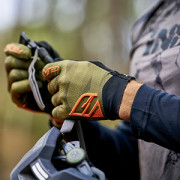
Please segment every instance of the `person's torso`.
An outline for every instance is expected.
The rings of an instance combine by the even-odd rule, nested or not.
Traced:
[[[136,77],[139,81],[172,94],[174,94],[180,97],[180,0],[167,0],[166,2],[160,1],[149,14],[140,20],[135,26],[133,30],[133,40],[132,59],[130,69],[130,75]],[[159,146],[153,143],[149,143],[141,140],[139,140],[139,148],[141,180],[180,180],[180,154],[174,152]]]

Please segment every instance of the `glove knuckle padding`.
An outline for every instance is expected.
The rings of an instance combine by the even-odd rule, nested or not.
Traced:
[[[5,54],[7,55],[11,55],[18,58],[23,59],[29,59],[32,55],[31,50],[26,46],[22,44],[16,43],[12,43],[7,45],[6,46],[4,50]]]

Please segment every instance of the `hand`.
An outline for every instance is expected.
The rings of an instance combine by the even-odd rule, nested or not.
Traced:
[[[45,78],[49,81],[48,85],[48,89],[52,95],[52,103],[55,107],[52,112],[53,117],[56,119],[56,122],[69,118],[74,119],[92,119],[96,120],[105,119],[119,119],[119,109],[122,97],[127,84],[133,78],[129,76],[123,75],[111,70],[106,67],[101,63],[97,62],[79,61],[65,60],[67,61],[62,61],[48,64],[43,68],[42,73]]]
[[[35,101],[32,93],[31,90],[28,79],[28,68],[32,60],[32,56],[31,51],[27,46],[21,44],[15,43],[11,43],[13,44],[9,44],[5,47],[4,51],[7,56],[5,60],[5,65],[7,73],[8,79],[8,89],[11,95],[12,101],[18,106],[29,110],[41,112]],[[43,77],[41,73],[43,67],[46,64],[39,59],[35,65],[36,73],[36,78],[42,97],[45,104],[46,105],[45,112],[51,114],[52,109],[53,107],[51,103],[51,94],[48,92],[47,87],[47,83]]]

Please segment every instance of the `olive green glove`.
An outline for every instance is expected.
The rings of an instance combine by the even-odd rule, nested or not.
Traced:
[[[81,61],[65,60],[67,61],[62,61],[48,64],[43,68],[42,73],[45,78],[49,81],[48,88],[49,92],[53,95],[52,98],[52,103],[55,107],[52,112],[53,117],[55,118],[57,122],[68,118],[75,119],[87,119],[91,120],[110,119],[119,119],[119,109],[122,97],[126,86],[129,81],[134,78],[119,73],[111,70],[104,66],[102,63],[96,62]]]
[[[28,79],[28,68],[32,60],[32,56],[31,51],[27,46],[21,44],[15,43],[11,43],[13,44],[9,44],[5,47],[4,51],[7,56],[5,60],[5,65],[7,73],[8,79],[8,89],[11,95],[12,101],[18,106],[29,110],[41,112],[42,111],[37,105],[32,94]],[[36,62],[35,66],[36,72],[36,78],[40,91],[41,95],[46,106],[45,111],[46,112],[50,114],[51,114],[52,109],[53,107],[51,103],[51,94],[48,92],[47,87],[47,83],[42,75],[41,71],[45,64],[40,59]]]

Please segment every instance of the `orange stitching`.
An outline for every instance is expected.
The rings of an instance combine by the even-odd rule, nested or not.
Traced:
[[[23,51],[23,49],[21,49],[15,45],[13,44],[9,44],[5,47],[4,52],[8,52],[9,51],[14,53],[21,54]]]
[[[88,117],[104,117],[102,112],[101,109],[100,104],[98,99],[95,104],[92,108],[89,113],[86,113],[88,109],[91,104],[91,102],[93,99],[98,97],[99,96],[95,93],[86,93],[82,95],[81,95],[79,99],[78,99],[69,115],[72,116]],[[82,113],[81,111],[81,113],[75,112],[79,104],[82,100],[85,97],[90,97],[87,100],[87,101],[80,107],[84,109]]]

